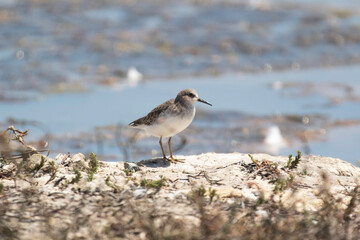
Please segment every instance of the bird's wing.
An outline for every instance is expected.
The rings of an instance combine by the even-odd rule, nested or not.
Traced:
[[[158,116],[161,116],[161,113],[165,112],[174,102],[175,100],[173,99],[171,99],[158,106],[152,110],[145,116],[134,121],[129,124],[131,126],[135,127],[141,125],[150,125],[154,123],[157,119]]]

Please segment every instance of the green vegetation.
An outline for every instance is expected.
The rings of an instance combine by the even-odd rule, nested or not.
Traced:
[[[278,178],[274,183],[274,193],[280,193],[284,191],[286,189],[292,186],[295,177],[293,173],[290,173],[288,179],[282,179]]]
[[[130,170],[126,168],[124,170],[126,176],[132,176],[132,175],[135,171],[134,170]]]
[[[50,177],[46,184],[47,184],[51,181],[55,179],[57,170],[57,167],[55,165],[55,161],[50,161],[48,165],[44,170],[46,173],[50,174]]]
[[[254,157],[250,154],[248,154],[248,155],[253,163],[258,164],[258,160],[254,159]]]
[[[93,153],[90,153],[89,158],[90,159],[89,164],[88,177],[88,181],[90,181],[94,180],[94,174],[98,171],[99,165],[99,161],[97,159],[97,155]]]
[[[251,174],[252,172],[254,176],[259,175],[263,178],[273,181],[278,178],[277,177],[278,173],[279,173],[278,164],[267,160],[263,160],[261,161],[254,159],[252,155],[248,154],[248,155],[252,161],[253,164],[250,164],[247,169]]]
[[[120,192],[120,188],[116,185],[110,182],[110,176],[108,176],[105,180],[105,184],[113,189],[114,193],[116,193]]]
[[[36,164],[35,165],[35,166],[31,168],[30,166],[29,172],[33,173],[35,175],[40,169],[44,167],[45,159],[47,159],[43,156],[41,156],[41,162]]]
[[[141,181],[140,185],[147,188],[154,188],[158,191],[155,192],[161,191],[159,190],[164,186],[165,186],[166,181],[167,181],[166,177],[162,176],[161,175],[159,180],[144,179],[142,180]]]
[[[288,171],[291,170],[296,169],[301,160],[301,152],[297,150],[297,155],[294,159],[292,155],[289,155],[287,165],[283,168],[279,169],[277,164],[266,160],[261,161],[254,159],[252,155],[248,154],[252,162],[256,166],[256,170],[249,168],[248,170],[255,173],[263,178],[270,180],[271,183],[274,183],[274,193],[278,194],[282,192],[293,184],[295,177],[293,173]],[[279,174],[281,169],[286,171],[285,172],[289,174],[289,178],[287,179],[279,178]],[[304,175],[309,173],[305,170]]]
[[[67,181],[67,184],[73,184],[77,183],[81,180],[82,176],[80,171],[78,169],[74,168],[73,170],[75,174],[75,178],[74,176],[71,181]]]
[[[308,176],[312,176],[311,175],[305,167],[302,172],[302,175]]]
[[[216,192],[216,189],[212,189],[210,186],[208,190],[210,201],[211,204],[216,196],[217,198],[218,196]]]
[[[204,198],[206,193],[206,190],[204,186],[202,184],[200,187],[196,187],[191,190],[188,195],[188,199],[193,200],[191,201],[195,201],[199,198]]]
[[[295,156],[294,160],[292,155],[289,155],[288,160],[287,166],[289,169],[293,169],[297,168],[297,167],[301,160],[301,153],[298,149],[297,154],[297,156]]]
[[[251,208],[255,210],[260,206],[266,203],[268,203],[268,202],[265,198],[265,197],[264,193],[260,193],[260,195],[257,200],[253,207]]]
[[[209,199],[209,203],[211,203],[213,202],[215,197],[218,197],[216,190],[210,187],[208,188],[208,192],[202,184],[200,187],[193,187],[191,191],[188,194],[188,199],[194,202],[203,201],[204,201],[206,194],[207,193],[208,193]]]
[[[51,176],[56,174],[57,168],[55,165],[55,161],[50,161],[47,167],[45,167],[44,171],[47,173],[51,174]]]

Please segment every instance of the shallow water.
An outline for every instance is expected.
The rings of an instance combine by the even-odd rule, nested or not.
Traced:
[[[113,88],[94,86],[88,86],[88,90],[83,93],[73,93],[42,95],[41,99],[24,102],[0,103],[0,109],[3,114],[0,118],[1,122],[10,117],[17,119],[26,119],[43,123],[54,133],[59,133],[77,131],[87,131],[94,127],[118,123],[127,123],[140,116],[145,114],[154,107],[168,99],[175,97],[179,90],[190,87],[196,89],[201,97],[212,103],[213,107],[209,108],[205,105],[198,104],[198,108],[203,108],[209,111],[230,111],[243,112],[247,114],[261,115],[298,114],[302,115],[311,114],[323,114],[331,120],[360,119],[359,99],[348,99],[348,88],[352,88],[350,93],[356,97],[360,96],[360,83],[357,78],[360,74],[360,67],[355,66],[330,69],[323,69],[262,74],[232,74],[215,77],[184,78],[180,80],[153,80],[149,82],[144,82],[135,87],[131,87],[125,82]],[[340,103],[332,103],[333,98],[339,99]],[[282,85],[281,89],[277,89],[276,85]],[[311,91],[307,89],[309,82]],[[302,93],[304,87],[306,91]]]
[[[229,72],[262,72],[276,70],[331,66],[360,63],[359,1],[322,1],[213,1],[209,2],[187,1],[121,1],[109,0],[100,2],[95,0],[36,1],[0,0],[0,101],[16,101],[36,98],[38,93],[52,91],[80,91],[88,85],[94,83],[106,83],[109,79],[119,83],[128,69],[134,66],[149,78],[223,74]]]

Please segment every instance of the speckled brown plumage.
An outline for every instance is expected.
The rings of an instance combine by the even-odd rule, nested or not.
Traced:
[[[175,115],[179,115],[181,118],[181,116],[186,114],[190,111],[191,111],[192,104],[188,101],[187,102],[185,98],[194,93],[194,90],[190,89],[185,89],[181,91],[177,95],[176,99],[171,99],[158,106],[148,113],[147,115],[132,122],[128,125],[135,127],[140,125],[144,125],[148,126],[156,122],[156,120],[160,117],[169,113]]]
[[[172,111],[176,111],[173,104],[175,101],[175,99],[171,99],[158,106],[152,110],[145,116],[134,121],[129,124],[131,126],[135,127],[141,125],[146,125],[148,126],[152,124],[156,121],[158,117],[165,113],[170,108],[172,108]]]

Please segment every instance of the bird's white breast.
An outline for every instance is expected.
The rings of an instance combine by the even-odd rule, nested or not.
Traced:
[[[186,115],[182,117],[174,115],[168,115],[160,116],[155,123],[149,126],[146,126],[145,130],[150,134],[157,137],[169,137],[173,136],[182,131],[188,127],[192,121],[195,115],[195,109],[194,107],[193,111]]]

